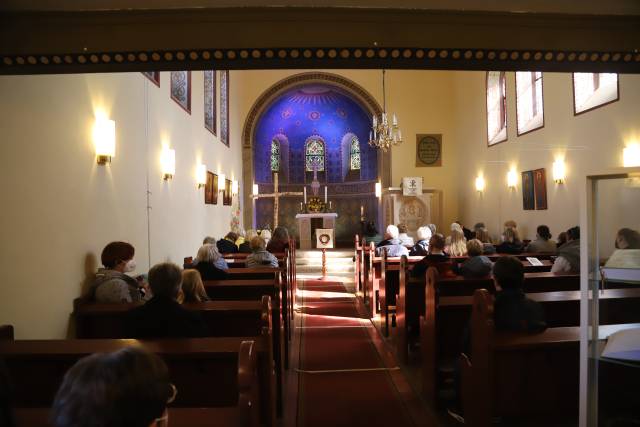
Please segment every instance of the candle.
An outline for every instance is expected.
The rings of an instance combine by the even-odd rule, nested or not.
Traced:
[[[326,205],[327,202],[327,186],[325,186],[325,192],[324,199]]]
[[[332,207],[332,203],[330,200],[329,202],[329,207],[330,211]]]
[[[300,211],[304,210],[303,209],[303,202],[300,202]]]
[[[364,209],[363,205],[361,205],[360,210],[361,217],[365,216],[364,215]]]
[[[303,187],[303,192],[304,204],[308,203],[307,202],[307,195],[306,186]]]

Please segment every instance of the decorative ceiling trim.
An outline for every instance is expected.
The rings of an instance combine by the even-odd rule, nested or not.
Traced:
[[[150,71],[224,69],[293,69],[316,68],[346,69],[351,68],[425,69],[484,70],[508,71],[529,70],[563,72],[601,72],[640,73],[640,51],[587,51],[521,50],[457,48],[386,48],[380,47],[338,48],[324,47],[318,48],[204,49],[200,50],[181,50],[31,55],[0,55],[0,74],[21,74]]]

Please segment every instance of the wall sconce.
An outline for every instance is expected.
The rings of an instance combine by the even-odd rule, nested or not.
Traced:
[[[477,191],[479,192],[483,192],[485,188],[485,181],[483,177],[482,176],[478,176],[475,181],[475,186]]]
[[[238,194],[239,184],[237,180],[233,180],[232,183],[232,195],[236,195]]]
[[[554,182],[558,184],[563,184],[565,180],[566,171],[565,170],[565,164],[563,160],[559,159],[553,163],[552,170]]]
[[[202,188],[202,187],[206,186],[207,174],[207,170],[206,165],[202,164],[197,165],[196,176],[196,182],[197,180],[198,189]]]
[[[224,173],[220,173],[219,172],[218,179],[219,185],[218,183],[219,192],[224,192],[226,187],[226,177]]]
[[[375,184],[375,196],[378,198],[380,198],[382,193],[382,189],[380,181]]]
[[[252,188],[252,192],[253,196],[258,196],[259,194],[259,188],[258,184],[253,184]]]
[[[93,137],[95,148],[97,163],[103,165],[111,162],[111,158],[115,156],[115,121],[102,118],[96,120],[93,129]]]
[[[512,189],[513,190],[517,187],[518,177],[517,172],[513,169],[508,172],[507,177],[507,182],[508,188]]]
[[[640,166],[640,144],[633,143],[624,148],[623,153],[623,167],[636,167]]]
[[[161,165],[163,177],[164,180],[172,179],[175,172],[175,150],[170,148],[166,145],[164,145],[162,150],[161,157]]]

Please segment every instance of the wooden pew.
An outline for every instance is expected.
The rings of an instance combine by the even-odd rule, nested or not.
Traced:
[[[578,403],[580,327],[550,328],[541,333],[531,334],[496,331],[493,322],[493,297],[485,290],[477,290],[474,295],[471,329],[471,359],[465,355],[461,356],[461,390],[466,424],[475,427],[491,427],[493,416],[503,417],[508,425],[508,419],[539,419],[549,422],[568,417],[577,422]],[[629,328],[639,328],[640,323],[600,326],[598,338],[603,340],[616,331]]]
[[[229,417],[230,425],[256,426],[258,417],[262,425],[271,426],[275,425],[275,401],[273,369],[268,363],[271,342],[268,335],[254,337],[234,338],[209,338],[147,341],[107,339],[91,340],[32,340],[0,341],[0,351],[7,366],[14,387],[13,402],[17,408],[42,408],[49,407],[66,371],[81,358],[93,353],[114,351],[131,346],[141,346],[163,358],[169,369],[171,380],[179,391],[173,406],[183,408],[211,408],[219,413],[217,417],[226,425],[225,417]]]
[[[14,338],[14,329],[12,325],[0,325],[0,340],[13,340]]]
[[[363,294],[364,288],[364,284],[365,280],[363,276],[365,271],[364,262],[365,264],[365,258],[364,253],[367,247],[366,240],[364,237],[360,238],[358,234],[355,235],[354,264],[354,278],[356,286],[356,291]]]

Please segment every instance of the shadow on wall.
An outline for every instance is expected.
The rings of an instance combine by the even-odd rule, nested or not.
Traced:
[[[90,252],[84,256],[84,276],[80,283],[80,297],[86,296],[94,279],[98,266],[97,256],[94,253]],[[67,339],[72,339],[76,337],[75,322],[73,312],[69,314],[67,328],[67,333],[66,335]]]

